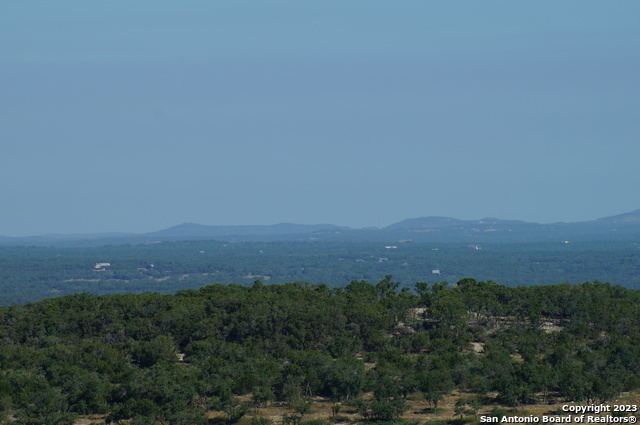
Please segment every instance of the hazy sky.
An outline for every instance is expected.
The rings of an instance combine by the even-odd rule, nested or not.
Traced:
[[[406,218],[437,215],[468,219],[491,217],[543,222],[587,220],[640,209],[640,1],[470,1],[437,0],[401,1],[343,0],[303,1],[165,1],[151,0],[100,2],[62,1],[0,1],[0,235],[21,236],[50,233],[147,232],[186,222],[221,224],[330,223],[355,227],[384,226]]]

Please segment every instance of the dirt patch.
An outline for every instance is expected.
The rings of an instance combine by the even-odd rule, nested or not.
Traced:
[[[474,352],[478,353],[482,353],[484,350],[484,343],[478,342],[472,342],[471,344]]]
[[[420,393],[414,393],[408,397],[408,409],[401,418],[410,421],[450,421],[460,416],[455,413],[455,404],[461,398],[469,398],[477,396],[472,393],[456,391],[446,395],[438,404],[437,409],[433,409]],[[525,405],[513,407],[509,407],[492,404],[481,407],[475,416],[478,422],[479,416],[490,414],[495,408],[502,408],[508,415],[519,416],[526,416],[531,415],[538,416],[552,414],[561,410],[563,405],[586,405],[584,404],[551,397],[548,404]],[[297,413],[284,402],[275,402],[263,407],[250,409],[247,413],[237,424],[242,425],[250,425],[253,417],[265,417],[271,419],[275,425],[282,422],[284,415]],[[332,407],[337,403],[321,397],[314,397],[311,412],[305,415],[303,420],[320,419],[328,420],[332,415]],[[640,393],[632,393],[623,393],[615,399],[605,403],[605,405],[623,404],[640,405]],[[362,417],[346,402],[341,404],[339,415],[348,419],[344,423],[354,424],[362,421]],[[104,424],[104,415],[93,415],[83,417],[77,420],[74,425],[89,425],[93,423]],[[209,411],[206,415],[209,419],[218,418],[227,418],[223,412],[215,411]],[[251,401],[251,395],[244,395],[238,398],[246,403]],[[363,398],[370,398],[372,394],[365,394]],[[489,394],[491,398],[497,394]]]
[[[549,321],[545,321],[540,325],[540,329],[541,329],[546,333],[559,332],[565,329],[563,328],[565,327],[560,326],[556,323]]]

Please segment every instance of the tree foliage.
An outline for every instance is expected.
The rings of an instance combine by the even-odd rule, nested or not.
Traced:
[[[237,397],[248,396],[255,410],[276,401],[286,401],[297,413],[289,418],[300,421],[311,407],[311,397],[320,396],[354,404],[363,417],[388,421],[403,415],[409,395],[419,392],[435,408],[444,395],[455,389],[497,395],[495,401],[512,406],[546,400],[551,395],[574,401],[602,402],[640,386],[640,293],[600,282],[513,288],[467,278],[453,285],[442,282],[417,284],[413,294],[388,276],[375,285],[363,280],[350,282],[344,289],[301,283],[244,286],[215,284],[170,295],[152,293],[93,296],[78,294],[0,309],[0,397],[5,418],[11,415],[26,424],[69,424],[79,415],[101,413],[112,423],[203,423],[206,409],[223,410],[231,423],[240,419],[251,407]],[[459,405],[460,415],[475,414],[477,399]]]

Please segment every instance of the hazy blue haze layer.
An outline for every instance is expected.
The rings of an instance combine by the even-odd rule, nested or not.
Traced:
[[[385,226],[405,218],[436,215],[470,219],[493,217],[539,222],[581,221],[637,209],[640,90],[640,3],[633,1],[450,2],[442,1],[373,2],[369,1],[182,2],[153,1],[97,3],[75,1],[0,2],[0,235],[21,236],[51,233],[150,232],[184,222],[211,224],[336,223],[353,227]]]

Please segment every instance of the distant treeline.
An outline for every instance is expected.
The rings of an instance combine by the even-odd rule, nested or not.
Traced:
[[[402,242],[252,242],[228,243],[217,241],[167,241],[147,244],[73,248],[0,246],[0,306],[37,301],[49,297],[85,292],[95,295],[122,293],[141,293],[149,291],[170,294],[182,289],[195,289],[215,283],[249,285],[257,279],[270,283],[303,282],[339,286],[354,280],[378,281],[389,274],[407,286],[417,281],[441,281],[456,282],[466,276],[474,276],[480,280],[494,280],[508,286],[557,284],[561,282],[580,283],[596,279],[634,289],[640,289],[640,247],[632,242],[570,242],[473,245]],[[107,267],[96,269],[96,263],[110,263]]]
[[[227,423],[238,421],[251,407],[258,409],[274,401],[286,401],[299,416],[288,417],[294,423],[304,415],[311,396],[321,396],[353,406],[363,418],[389,420],[403,415],[409,397],[423,397],[435,407],[444,395],[457,388],[477,395],[460,403],[461,413],[480,404],[522,405],[554,398],[584,402],[605,402],[621,392],[640,388],[640,292],[602,283],[567,284],[513,288],[466,277],[453,286],[446,283],[417,283],[411,290],[387,276],[376,284],[356,279],[342,288],[300,283],[266,285],[259,280],[249,286],[212,284],[197,290],[179,290],[174,296],[154,293],[93,296],[85,293],[0,309],[0,407],[4,421],[10,416],[25,424],[71,424],[79,415],[104,414],[108,424],[131,420],[133,424],[205,424],[211,421],[204,416],[209,409],[224,412]]]

